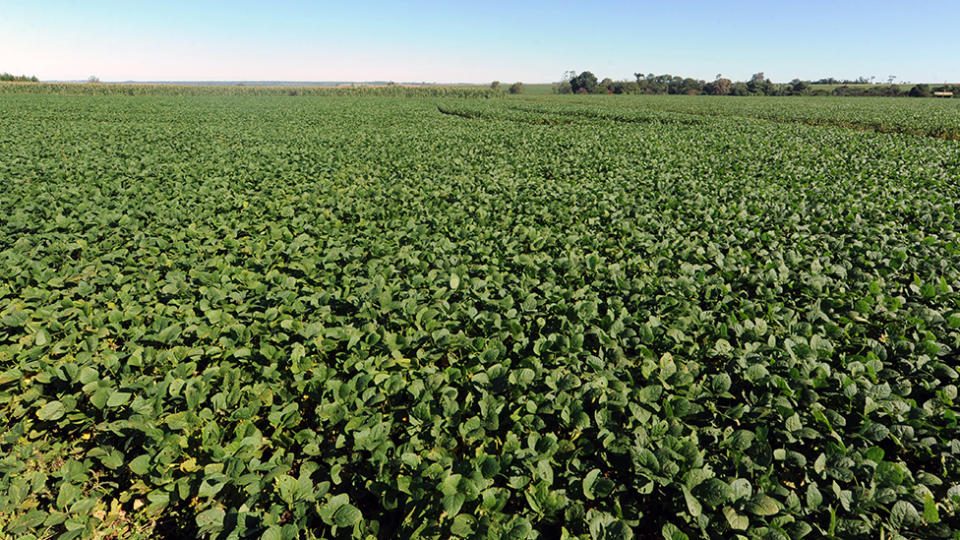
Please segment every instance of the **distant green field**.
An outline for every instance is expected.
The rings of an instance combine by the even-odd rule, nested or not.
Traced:
[[[132,84],[96,83],[67,83],[45,82],[34,83],[12,82],[0,82],[0,94],[86,95],[161,96],[258,96],[262,97],[271,96],[304,97],[308,96],[337,97],[357,96],[376,97],[501,97],[486,86],[421,85],[415,86],[394,85],[372,86],[281,86],[259,85],[243,86],[235,85]]]
[[[809,96],[759,97],[653,95],[632,96],[626,95],[556,95],[544,96],[528,95],[523,96],[509,96],[508,100],[532,101],[555,103],[562,102],[589,105],[607,115],[639,110],[664,111],[693,115],[720,116],[761,119],[785,123],[801,123],[810,125],[844,127],[877,132],[919,135],[960,140],[960,99],[934,99],[871,97],[815,97]]]
[[[529,94],[552,94],[553,84],[551,83],[544,83],[542,84],[524,84],[524,93]]]
[[[539,95],[552,93],[553,85],[552,83],[532,83],[530,84],[524,83],[524,94],[530,94]],[[489,84],[484,85],[457,85],[452,88],[462,88],[466,89],[475,88],[489,88]],[[501,81],[501,90],[506,93],[512,83]]]

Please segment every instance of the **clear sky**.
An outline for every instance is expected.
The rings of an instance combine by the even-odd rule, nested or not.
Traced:
[[[632,78],[634,72],[668,73],[712,80],[718,73],[739,81],[760,70],[776,82],[827,77],[848,78],[896,75],[901,82],[960,82],[960,58],[956,53],[956,34],[960,29],[960,1],[735,1],[528,1],[328,1],[78,0],[0,0],[0,72],[35,75],[44,80],[73,80],[95,75],[105,81],[140,80],[228,80],[470,82],[504,81],[547,82],[558,80],[566,70],[590,70],[600,77]]]

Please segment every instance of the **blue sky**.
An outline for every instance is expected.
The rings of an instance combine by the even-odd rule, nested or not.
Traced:
[[[668,73],[712,80],[718,72],[738,81],[760,70],[775,81],[828,77],[847,78],[896,75],[900,81],[960,82],[960,61],[955,52],[960,10],[959,2],[764,1],[610,2],[522,1],[447,2],[419,0],[403,2],[353,1],[112,1],[0,0],[0,71],[39,76],[43,80],[73,80],[95,75],[106,81],[133,80],[298,80],[470,82],[503,81],[548,82],[558,80],[566,70],[590,70],[601,77],[631,78],[634,71]]]

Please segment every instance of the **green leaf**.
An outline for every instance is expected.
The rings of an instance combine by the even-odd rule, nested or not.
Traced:
[[[728,392],[732,383],[731,377],[726,373],[719,373],[721,374],[714,375],[711,380],[711,389],[714,393],[721,394]]]
[[[753,432],[745,430],[736,430],[729,439],[731,445],[740,450],[746,450],[751,447],[756,437],[756,436]]]
[[[99,372],[95,369],[88,366],[81,369],[79,375],[79,380],[82,384],[86,384],[97,381],[99,378]]]
[[[789,533],[791,539],[801,539],[813,532],[813,527],[808,523],[804,521],[797,521],[790,524],[785,527]]]
[[[732,499],[737,500],[752,497],[753,492],[753,488],[749,480],[743,478],[739,478],[730,483]]]
[[[184,411],[179,412],[168,415],[163,421],[170,429],[176,431],[186,429],[189,425],[188,412]]]
[[[201,483],[197,493],[199,497],[214,498],[222,490],[225,485],[225,482],[221,475],[214,474],[208,477],[205,477]]]
[[[336,512],[342,507],[349,504],[349,496],[346,494],[339,494],[334,496],[333,496],[321,507],[320,512],[321,519],[326,523],[333,526]]]
[[[466,499],[465,495],[461,493],[454,493],[449,495],[444,496],[442,500],[442,506],[448,517],[452,517],[457,515]]]
[[[476,521],[474,517],[468,514],[458,514],[454,519],[453,523],[450,530],[452,534],[462,537],[467,537],[474,533],[474,529]]]
[[[733,492],[731,487],[723,481],[716,478],[709,478],[693,490],[697,497],[711,507],[716,507],[725,503],[733,498]]]
[[[170,494],[164,491],[158,489],[148,493],[147,498],[152,502],[148,507],[148,511],[157,511],[166,507],[169,503]]]
[[[2,321],[4,325],[11,327],[23,327],[29,319],[29,315],[25,312],[18,310],[2,316]]]
[[[588,472],[582,483],[582,490],[585,497],[590,500],[594,500],[596,498],[594,492],[594,485],[602,472],[600,470],[595,468]]]
[[[714,345],[713,350],[714,354],[724,357],[729,357],[731,352],[734,350],[730,343],[725,339],[720,338],[716,341]]]
[[[665,540],[689,540],[688,535],[684,533],[677,527],[671,523],[667,522],[662,526],[661,533]]]
[[[60,488],[58,495],[57,493],[56,503],[57,509],[66,510],[81,496],[81,488],[75,484],[63,483]]]
[[[128,465],[132,472],[138,475],[145,475],[149,471],[150,467],[150,456],[145,454],[137,457],[130,461]]]
[[[603,536],[604,540],[630,540],[635,537],[632,530],[624,521],[615,521],[605,526],[603,531],[604,535]]]
[[[20,380],[23,374],[21,370],[14,368],[15,369],[10,369],[0,374],[0,385],[9,383],[15,381]]]
[[[868,449],[865,454],[866,458],[879,464],[882,460],[885,455],[884,449],[875,446]]]
[[[807,506],[812,510],[817,509],[823,501],[823,497],[816,484],[812,483],[808,485],[806,493]]]
[[[283,474],[276,478],[277,487],[282,500],[289,505],[292,505],[298,496],[300,485],[296,479],[288,475]]]
[[[896,502],[891,509],[890,518],[891,525],[896,529],[907,528],[911,528],[920,524],[921,518],[915,507],[910,502],[900,500]]]
[[[940,520],[938,508],[936,502],[930,492],[926,492],[924,499],[924,509],[923,518],[927,523],[934,524],[939,523]]]
[[[114,391],[110,396],[107,401],[106,406],[112,408],[120,406],[127,403],[131,396],[131,393],[126,392]]]
[[[460,484],[463,477],[459,474],[451,474],[445,478],[440,487],[440,491],[445,495],[452,495],[458,493]]]
[[[455,290],[459,288],[460,284],[460,278],[458,274],[452,273],[449,280],[449,287]]]
[[[497,475],[500,471],[500,460],[492,456],[485,456],[480,463],[479,468],[484,478],[490,479]]]
[[[264,532],[260,539],[261,540],[283,540],[283,528],[279,525],[272,525]]]
[[[180,336],[182,331],[182,327],[178,324],[172,324],[160,332],[157,336],[157,340],[161,342],[166,344],[170,344],[174,342]]]
[[[532,528],[531,524],[526,518],[520,517],[514,517],[511,521],[512,526],[504,537],[514,539],[522,539],[531,537]]]
[[[749,526],[749,521],[748,517],[737,513],[733,508],[725,507],[723,510],[724,515],[731,529],[738,530],[746,530]]]
[[[123,464],[123,454],[116,450],[112,450],[107,454],[100,458],[103,465],[111,469],[115,469],[120,468]]]
[[[777,514],[780,509],[776,500],[764,494],[757,494],[746,507],[748,511],[756,515],[763,516],[769,516]]]
[[[682,489],[687,508],[689,512],[692,517],[697,517],[701,514],[702,510],[702,506],[693,495],[687,487],[683,487]]]
[[[820,453],[814,463],[814,471],[819,474],[823,472],[826,468],[826,454]]]
[[[196,519],[196,523],[199,528],[204,531],[213,531],[218,530],[222,527],[225,516],[224,510],[217,508],[204,511],[197,515]]]
[[[38,410],[36,414],[40,420],[49,421],[57,420],[63,417],[65,413],[65,408],[62,402],[58,401],[50,401]]]
[[[362,518],[362,514],[360,510],[352,505],[348,503],[339,507],[334,514],[333,519],[335,525],[339,527],[349,527],[359,522]]]

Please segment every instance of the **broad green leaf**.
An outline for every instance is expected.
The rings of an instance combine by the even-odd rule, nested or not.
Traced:
[[[448,516],[452,517],[458,514],[466,499],[465,495],[461,493],[454,493],[449,495],[444,496],[442,500],[442,506],[444,511]]]
[[[197,515],[196,520],[197,525],[201,530],[208,531],[215,531],[222,528],[225,516],[225,512],[221,509],[214,508],[206,510]]]
[[[692,517],[697,517],[702,513],[702,509],[701,505],[693,495],[690,490],[683,486],[682,490],[688,511]]]
[[[110,396],[106,402],[106,406],[111,408],[118,407],[125,404],[130,400],[131,394],[127,392],[114,391]]]
[[[454,519],[450,529],[451,533],[460,537],[467,537],[474,533],[474,530],[476,519],[468,514],[458,514]]]
[[[895,529],[910,528],[920,524],[922,518],[914,506],[909,502],[900,500],[896,502],[891,509],[889,519],[890,523]]]
[[[15,369],[10,369],[0,374],[0,385],[9,383],[15,381],[22,379],[23,373],[19,369],[13,368]]]
[[[812,483],[808,485],[806,493],[807,506],[811,509],[817,509],[823,501],[823,497],[816,484]]]
[[[731,529],[738,530],[747,530],[749,526],[749,521],[748,517],[737,513],[733,508],[728,507],[724,507],[723,513]]]
[[[360,510],[348,503],[339,507],[335,512],[333,518],[335,524],[339,527],[347,527],[359,522],[362,518],[362,514]]]
[[[938,506],[931,493],[927,492],[924,497],[924,508],[923,519],[928,523],[934,524],[939,523],[940,520]]]
[[[51,401],[47,403],[37,411],[37,415],[40,420],[49,421],[57,420],[63,417],[65,413],[65,408],[62,402],[58,401]]]
[[[671,523],[667,522],[662,526],[661,531],[662,535],[665,540],[689,540],[688,535],[684,533],[677,527]]]
[[[582,486],[583,494],[587,499],[592,500],[596,498],[594,491],[594,486],[601,473],[600,469],[593,469],[583,478]]]
[[[150,456],[145,454],[137,457],[130,461],[128,465],[131,471],[138,475],[145,475],[149,471],[150,467]]]
[[[754,514],[762,516],[769,516],[777,514],[780,510],[778,503],[772,498],[764,494],[758,494],[745,506],[748,511]]]

